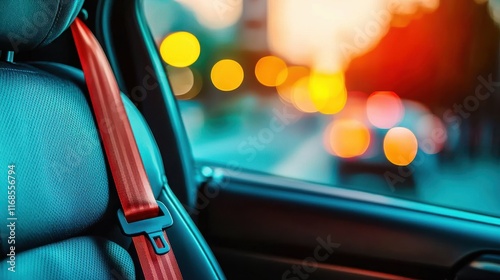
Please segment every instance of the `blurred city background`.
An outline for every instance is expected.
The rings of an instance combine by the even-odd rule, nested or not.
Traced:
[[[158,46],[174,93],[178,100],[195,159],[200,165],[237,166],[245,170],[339,187],[349,188],[496,216],[500,215],[500,119],[499,30],[495,21],[500,21],[500,1],[460,0],[357,0],[351,1],[329,0],[307,1],[267,0],[145,0],[145,10],[151,32]]]

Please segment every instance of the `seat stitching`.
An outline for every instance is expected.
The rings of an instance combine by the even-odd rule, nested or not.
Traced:
[[[49,36],[50,35],[51,35],[54,28],[59,19],[61,10],[63,5],[61,4],[61,0],[59,0],[58,3],[58,7],[55,19],[54,20],[52,23],[52,25],[49,30],[45,37],[42,40],[35,48],[37,48],[45,42]]]

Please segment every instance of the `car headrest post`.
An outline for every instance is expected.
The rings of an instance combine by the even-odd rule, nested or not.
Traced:
[[[5,51],[1,52],[0,50],[0,60],[3,61],[9,62],[13,62],[14,58],[14,52],[12,51]]]

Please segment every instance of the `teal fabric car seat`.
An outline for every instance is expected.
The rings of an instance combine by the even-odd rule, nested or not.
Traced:
[[[20,63],[11,57],[12,51],[19,52],[34,50],[50,43],[67,29],[81,9],[83,1],[67,0],[36,1],[32,0],[2,0],[0,4],[0,48],[2,60],[0,64],[0,177],[3,181],[0,199],[0,219],[4,225],[0,226],[0,279],[140,279],[142,274],[129,237],[123,235],[118,225],[116,214],[119,204],[90,105],[82,71],[66,65],[49,62]],[[208,246],[187,213],[168,186],[157,145],[145,121],[130,100],[123,96],[128,116],[154,193],[167,207],[175,222],[167,231],[184,279],[223,279],[224,275]]]

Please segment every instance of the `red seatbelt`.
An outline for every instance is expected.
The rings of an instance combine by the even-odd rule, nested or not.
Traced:
[[[164,229],[172,224],[172,219],[168,211],[162,203],[156,201],[150,186],[121,97],[117,82],[107,59],[99,43],[88,28],[80,19],[76,19],[71,28],[85,77],[92,104],[107,157],[123,211],[119,211],[119,218],[125,233],[133,236],[133,241],[144,275],[146,279],[183,279],[172,249],[169,246],[167,237]]]

